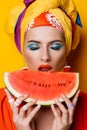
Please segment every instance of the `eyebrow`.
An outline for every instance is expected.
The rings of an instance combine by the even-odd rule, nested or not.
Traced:
[[[27,40],[27,44],[29,42],[33,42],[40,43],[40,41],[33,40],[29,40],[28,42]]]
[[[64,42],[61,40],[54,40],[48,43],[59,42]]]
[[[54,42],[64,42],[61,40],[54,40],[50,42],[48,42],[52,44]],[[34,40],[30,40],[26,43],[31,42],[40,43],[42,42]]]

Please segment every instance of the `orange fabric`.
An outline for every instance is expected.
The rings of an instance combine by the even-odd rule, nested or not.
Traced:
[[[64,33],[63,27],[62,26],[59,20],[57,19],[56,18],[54,15],[48,12],[43,12],[45,13],[42,13],[32,21],[30,22],[28,26],[26,31],[30,29],[31,28],[33,28],[43,26],[50,26],[56,28],[60,31]]]
[[[87,94],[81,92],[79,98],[75,112],[74,117],[74,121],[70,129],[71,130],[87,130]],[[7,99],[4,89],[0,89],[0,130],[16,130],[15,126],[13,122],[12,116],[12,112],[9,104],[7,100]]]
[[[16,130],[16,128],[12,120],[13,120],[12,116],[12,112],[9,104],[7,100],[8,100],[6,95],[4,89],[0,89],[0,130]]]

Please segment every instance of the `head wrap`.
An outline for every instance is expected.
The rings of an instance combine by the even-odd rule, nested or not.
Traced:
[[[13,9],[9,15],[8,19],[6,20],[6,24],[5,29],[8,34],[13,38],[15,39],[15,42],[17,47],[20,52],[22,52],[22,48],[24,40],[24,34],[26,29],[31,21],[33,20],[41,14],[45,12],[48,12],[54,15],[60,22],[63,28],[66,42],[67,48],[67,54],[69,53],[71,49],[75,49],[79,42],[79,37],[78,26],[76,25],[82,26],[81,23],[79,15],[76,9],[76,7],[72,0],[44,0],[44,3],[43,0],[24,0],[25,6],[24,5],[18,6]]]
[[[26,32],[32,28],[34,28],[40,26],[38,27],[43,26],[49,26],[53,27],[57,29],[63,33],[64,33],[63,27],[62,26],[59,20],[57,19],[56,18],[54,15],[48,12],[45,12],[41,14],[40,15],[30,22],[26,30]]]

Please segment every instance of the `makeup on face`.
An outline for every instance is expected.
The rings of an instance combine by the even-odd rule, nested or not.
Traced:
[[[54,40],[56,41],[52,41],[50,45],[50,48],[54,50],[60,50],[63,46],[63,45],[62,41],[58,40]]]
[[[31,50],[33,51],[39,49],[40,48],[38,43],[35,43],[33,42],[27,45],[27,47]]]
[[[63,33],[62,33],[55,28],[51,27],[44,26],[43,28],[42,26],[40,27],[33,28],[27,32],[25,36],[24,47],[24,58],[30,70],[42,71],[43,72],[48,71],[46,72],[54,71],[58,71],[62,69],[66,56],[67,49],[66,48],[66,43]]]
[[[52,70],[52,66],[51,66],[47,64],[41,64],[38,68],[38,70],[43,72],[47,71],[51,71]]]
[[[56,51],[61,49],[63,46],[63,45],[62,41],[58,40],[55,40],[49,43],[49,48],[53,50],[57,50]],[[33,51],[39,49],[41,46],[39,42],[37,41],[35,41],[31,40],[30,42],[29,40],[27,47],[31,50]],[[47,46],[48,46],[48,45],[47,44]]]

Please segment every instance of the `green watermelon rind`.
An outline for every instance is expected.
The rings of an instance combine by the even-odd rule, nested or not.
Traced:
[[[9,84],[8,76],[9,72],[5,72],[4,75],[4,80],[7,88],[11,93],[12,94],[17,98],[21,96],[23,94],[21,94],[12,88],[10,82]],[[76,84],[72,91],[68,94],[67,95],[68,99],[69,98],[73,97],[77,90],[78,90],[79,82],[79,73],[75,73],[76,75]],[[48,105],[55,104],[55,99],[46,101],[38,100],[37,100],[36,104],[38,104],[46,106]],[[25,99],[25,102],[28,102],[33,101],[33,98],[29,98]],[[58,98],[59,101],[62,102],[64,101],[62,98]]]

